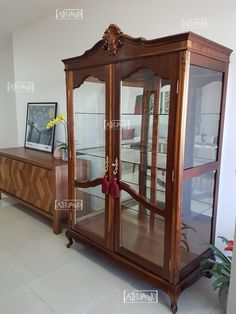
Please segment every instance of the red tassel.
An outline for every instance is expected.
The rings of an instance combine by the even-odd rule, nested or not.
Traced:
[[[109,184],[108,177],[109,176],[105,175],[102,181],[102,193],[105,193],[103,194],[108,195],[109,193]]]
[[[117,178],[113,178],[113,182],[112,180],[110,191],[113,198],[119,198],[120,196],[120,190],[119,186],[117,182]]]

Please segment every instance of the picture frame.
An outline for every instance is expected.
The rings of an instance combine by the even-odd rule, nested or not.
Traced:
[[[28,102],[27,105],[26,126],[25,131],[25,143],[24,147],[27,148],[33,149],[50,153],[53,153],[55,132],[55,127],[48,129],[46,127],[48,122],[56,118],[57,110],[57,102]]]

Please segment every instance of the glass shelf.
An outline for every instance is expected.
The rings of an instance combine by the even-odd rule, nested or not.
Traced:
[[[153,116],[155,115],[156,117],[157,115],[160,116],[167,116],[170,114],[168,113],[164,113],[166,114],[160,113],[155,114],[153,113],[144,114],[138,113],[140,114],[130,113],[123,113],[120,115],[125,116],[123,115],[136,116],[142,116],[140,117],[144,116],[148,116],[146,115]]]
[[[138,187],[139,187],[139,184],[136,182],[132,182],[134,181],[122,179],[121,181],[130,185],[132,185]],[[150,183],[149,185],[149,180],[147,180],[147,184],[146,188],[150,190],[151,190]],[[165,192],[165,188],[163,186],[163,190],[157,189],[155,189],[155,191],[160,192]]]
[[[104,201],[105,200],[105,196],[101,191],[101,186],[99,185],[96,187],[85,188],[75,187],[77,196],[81,197],[81,199],[88,197],[93,197]],[[74,181],[78,183],[80,182],[78,181]]]
[[[152,113],[144,114],[126,113],[123,113],[120,115],[125,116],[140,116],[140,117],[148,115],[151,116],[155,116],[153,115],[158,116],[156,115],[161,116],[167,116],[170,114],[168,113],[164,113],[166,114],[160,113],[156,114]],[[79,114],[84,115],[105,115],[105,113],[95,112],[75,112],[76,115],[81,115]]]
[[[105,115],[105,113],[95,112],[75,112],[76,115],[81,115],[79,114],[84,115]]]
[[[121,207],[122,205],[122,210],[132,210],[134,214],[139,214],[139,206],[137,202],[132,198],[130,198],[130,199],[122,201]],[[160,219],[158,220],[164,221],[164,217],[160,215],[156,214],[155,215],[155,219]],[[144,214],[148,219],[151,215],[151,212],[148,210],[146,210]]]
[[[76,157],[83,156],[88,156],[93,157],[100,158],[104,159],[105,157],[105,148],[103,147],[99,148],[89,148],[81,149],[77,149],[76,153]]]
[[[129,163],[131,164],[140,165],[140,151],[136,149],[123,149],[122,151],[121,162]],[[95,148],[91,149],[86,149],[82,151],[80,150],[77,151],[76,156],[83,156],[87,155],[88,156],[101,158],[105,158],[105,150],[103,149],[98,149]],[[159,164],[157,168],[159,170],[166,170],[166,154],[158,153],[157,160],[158,161],[159,159]],[[151,159],[152,151],[148,152],[148,158],[149,160],[146,166],[151,168]]]

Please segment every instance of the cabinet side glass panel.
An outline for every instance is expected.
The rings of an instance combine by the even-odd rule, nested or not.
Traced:
[[[191,64],[190,68],[188,102],[186,126],[185,151],[184,162],[184,169],[186,169],[216,161],[217,160],[218,146],[218,137],[220,120],[222,85],[223,73],[197,66]]]
[[[182,219],[181,228],[181,268],[187,265],[205,251],[209,248],[211,236],[211,228],[213,213],[214,199],[215,183],[216,171],[211,171],[198,176],[195,176],[190,179],[184,180],[183,185]]]

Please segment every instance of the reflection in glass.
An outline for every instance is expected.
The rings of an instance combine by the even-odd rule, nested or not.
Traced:
[[[81,180],[80,177],[75,178],[80,181],[86,181],[95,179],[104,175],[105,140],[104,124],[105,118],[105,83],[93,77],[89,77],[80,87],[74,90],[75,116],[75,136],[77,156],[76,163],[80,170],[77,169],[77,173],[82,171],[84,163],[84,173],[86,167],[87,169],[87,180]],[[84,179],[86,178],[84,174]]]
[[[76,153],[75,178],[77,182],[84,182],[103,177],[104,173],[105,143],[105,133],[104,129],[105,113],[105,82],[101,81],[94,77],[88,77],[80,87],[74,90],[75,118],[75,135]],[[105,234],[105,201],[104,194],[101,193],[101,186],[99,185],[92,188],[76,188],[77,199],[82,200],[83,204],[83,208],[81,211],[77,211],[74,223],[75,223],[75,227],[80,226],[101,237],[104,238]]]
[[[126,248],[131,252],[138,255],[138,256],[155,264],[162,267],[164,262],[164,245],[165,223],[164,218],[156,214],[152,215],[150,211],[146,209],[145,215],[140,215],[139,208],[140,205],[133,199],[128,199],[130,200],[122,201],[121,207],[121,246]],[[122,195],[122,199],[126,199],[125,193],[126,194],[123,190]]]
[[[162,79],[155,75],[154,72],[148,69],[141,69],[122,81],[121,86],[121,155],[122,167],[121,180],[133,186],[138,193],[163,210],[165,207],[166,172],[168,128],[170,99],[170,81]]]
[[[183,267],[205,251],[209,247],[211,231],[211,222],[213,214],[213,203],[215,180],[215,171],[213,172],[208,172],[184,181],[183,186],[183,195],[181,240],[181,267]]]
[[[100,237],[104,237],[105,229],[104,231],[105,221],[105,203],[104,194],[101,193],[101,187],[96,187],[92,188],[85,188],[87,189],[77,188],[76,191],[77,199],[82,201],[82,210],[77,210],[75,214],[76,216],[74,221],[76,225],[84,228],[100,236]]]
[[[190,67],[189,88],[186,131],[184,168],[185,169],[215,161],[217,158],[220,110],[222,87],[222,73],[204,68],[191,65]]]

